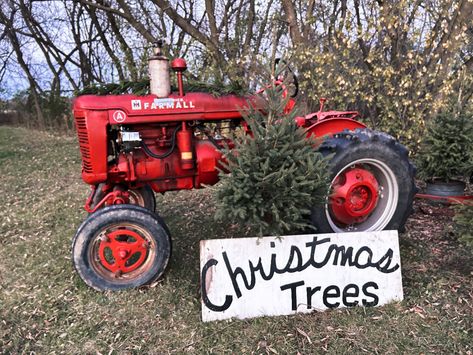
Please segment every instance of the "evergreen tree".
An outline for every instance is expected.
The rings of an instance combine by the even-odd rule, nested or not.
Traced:
[[[467,115],[462,113],[456,114],[451,111],[438,114],[432,121],[428,127],[417,158],[418,172],[418,176],[425,180],[430,180],[439,179],[447,182],[452,179],[470,176],[473,166],[473,128],[471,115]]]
[[[241,135],[235,138],[235,148],[225,150],[226,161],[225,168],[229,173],[221,173],[221,184],[216,193],[218,209],[217,218],[228,219],[257,229],[260,235],[280,235],[309,227],[307,216],[314,205],[324,203],[329,186],[327,161],[315,149],[315,140],[306,138],[304,130],[295,126],[296,109],[288,113],[284,112],[288,100],[283,98],[283,87],[279,86],[266,89],[259,98],[264,104],[262,109],[251,107],[244,117],[252,133]]]

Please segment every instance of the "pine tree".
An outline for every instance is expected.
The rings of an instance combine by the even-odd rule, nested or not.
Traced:
[[[432,121],[428,127],[417,158],[418,176],[423,179],[431,181],[435,179],[439,179],[447,182],[452,179],[469,176],[473,168],[473,133],[472,116],[461,113],[456,115],[453,110],[438,114]]]
[[[287,114],[283,111],[288,101],[282,98],[282,87],[267,88],[261,96],[264,109],[251,108],[245,117],[252,134],[246,134],[235,138],[235,148],[225,150],[226,162],[225,168],[230,174],[221,173],[221,184],[216,192],[218,212],[217,218],[229,219],[256,228],[260,235],[280,235],[309,227],[307,216],[314,205],[324,202],[329,189],[327,161],[314,149],[315,141],[307,138],[305,132],[295,124],[296,109]]]

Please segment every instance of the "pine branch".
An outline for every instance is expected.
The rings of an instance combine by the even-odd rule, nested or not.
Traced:
[[[85,95],[110,95],[133,94],[139,96],[141,96],[149,94],[150,83],[149,79],[143,79],[139,81],[123,81],[119,83],[107,83],[89,86],[75,93],[76,96]],[[248,94],[247,90],[245,90],[239,82],[230,82],[229,84],[215,83],[207,83],[187,79],[184,87],[186,92],[201,92],[208,93],[216,97],[227,95],[238,95],[242,96]],[[174,92],[178,91],[177,87],[174,86],[170,89]]]

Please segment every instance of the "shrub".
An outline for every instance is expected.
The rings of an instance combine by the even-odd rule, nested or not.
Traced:
[[[473,133],[472,116],[464,114],[455,114],[450,111],[438,114],[428,126],[425,136],[417,156],[418,176],[423,179],[431,181],[435,179],[439,179],[447,182],[452,179],[470,176],[473,164]]]
[[[266,90],[261,97],[264,103],[264,113],[260,110],[251,107],[245,118],[253,135],[243,135],[235,138],[235,148],[225,152],[227,162],[224,166],[230,174],[221,174],[221,184],[216,193],[218,209],[217,218],[227,219],[256,228],[260,235],[279,235],[309,226],[307,217],[311,207],[324,201],[329,188],[328,169],[326,160],[314,148],[315,142],[306,138],[305,132],[295,125],[295,110],[288,114],[283,112],[288,100],[282,99],[282,88],[274,87]]]

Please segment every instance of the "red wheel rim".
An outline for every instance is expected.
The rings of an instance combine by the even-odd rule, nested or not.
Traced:
[[[332,192],[330,196],[330,207],[332,215],[337,224],[348,225],[356,224],[365,221],[377,206],[378,198],[379,185],[374,174],[364,168],[355,166],[347,169],[341,172],[334,181],[332,185]]]
[[[148,249],[148,242],[137,233],[131,230],[117,230],[103,235],[99,248],[99,258],[102,265],[111,272],[127,273],[133,271],[142,266],[146,258]]]
[[[156,253],[156,246],[154,240],[147,230],[135,225],[129,224],[121,224],[107,228],[97,235],[91,244],[89,251],[89,258],[92,268],[103,277],[114,282],[136,278],[146,272],[152,267],[154,258]]]

